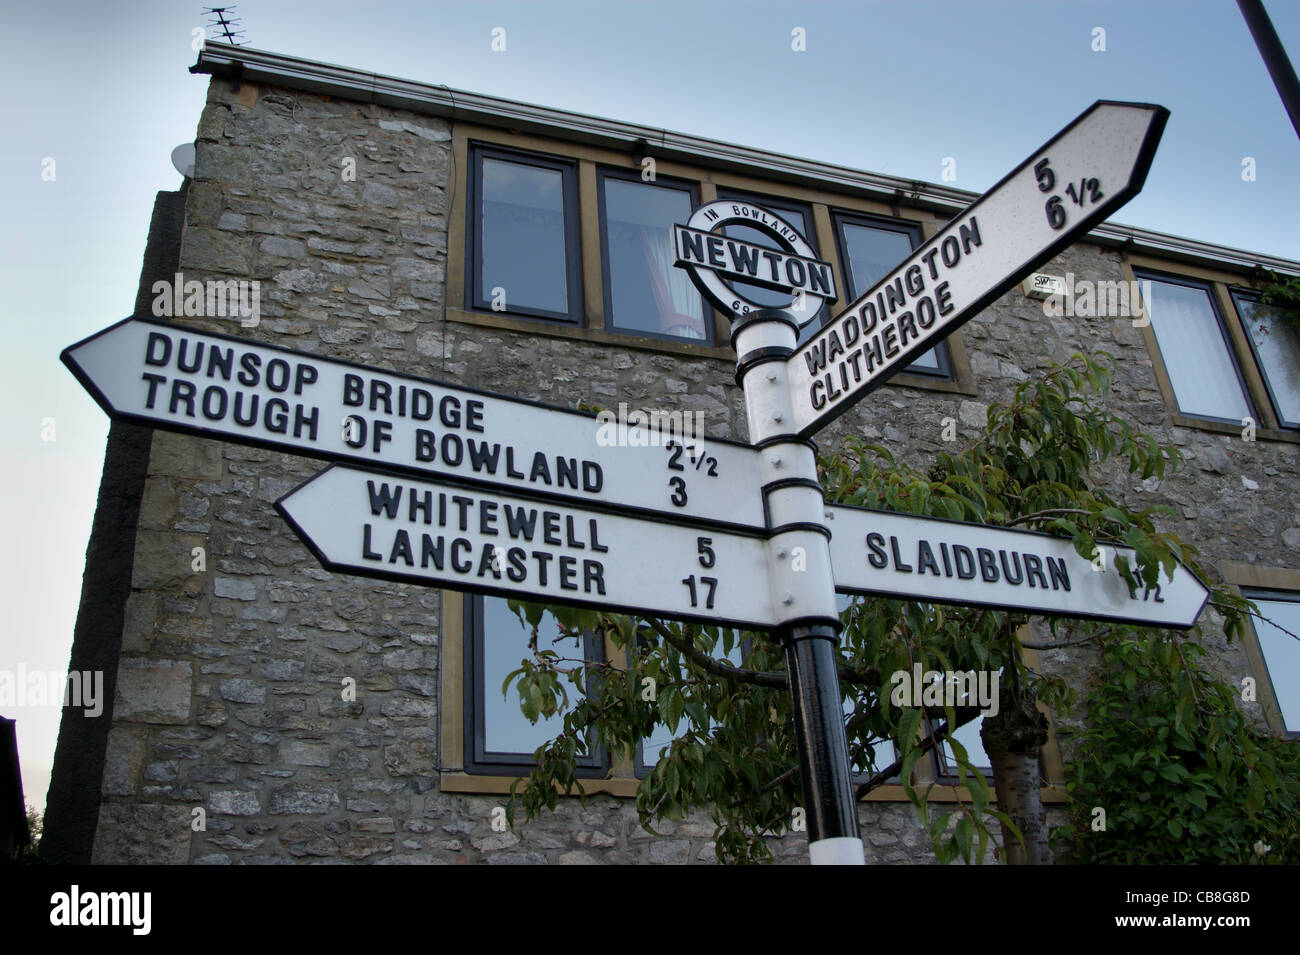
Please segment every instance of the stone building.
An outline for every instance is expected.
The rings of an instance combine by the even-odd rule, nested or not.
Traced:
[[[743,440],[747,429],[725,322],[671,264],[667,229],[713,198],[750,199],[790,219],[833,267],[847,302],[974,198],[957,190],[243,48],[208,44],[193,70],[212,75],[197,135],[195,173],[178,192],[158,194],[135,314],[153,315],[156,280],[259,282],[258,320],[178,315],[169,320],[318,354],[568,407],[580,404],[703,412],[707,434]],[[320,460],[113,423],[89,556],[71,668],[104,670],[113,706],[100,721],[64,711],[42,850],[51,861],[202,863],[712,862],[711,825],[705,818],[665,824],[655,838],[638,827],[631,797],[646,760],[601,767],[586,805],[566,799],[551,817],[499,833],[490,818],[541,736],[499,693],[525,639],[500,600],[325,571],[273,509],[273,502],[324,467]],[[1259,334],[1254,269],[1300,273],[1300,263],[1107,223],[1042,268],[1110,301],[1100,309],[1076,291],[1073,314],[1050,316],[1020,289],[1010,292],[818,437],[823,448],[857,432],[917,463],[941,450],[945,419],[967,435],[982,427],[987,407],[1071,352],[1105,350],[1119,357],[1112,404],[1159,439],[1181,447],[1189,466],[1161,482],[1110,474],[1111,489],[1131,502],[1173,504],[1183,521],[1170,529],[1199,546],[1208,564],[1300,630],[1300,339]],[[1294,687],[1300,668],[1292,648],[1263,626],[1243,644],[1214,644],[1224,674],[1257,677],[1261,691],[1249,714],[1279,734],[1300,730]],[[860,805],[868,862],[922,861],[932,857],[899,787],[886,786]],[[1045,802],[1061,804],[1062,760],[1053,742],[1044,758]],[[1152,321],[1136,323],[1125,309],[1132,282],[1143,282]],[[805,859],[805,837],[792,834],[775,847],[780,859]],[[942,754],[917,772],[942,780]],[[356,700],[341,699],[340,681],[355,678]],[[1039,660],[1072,673],[1076,657]],[[974,723],[961,738],[978,746]]]

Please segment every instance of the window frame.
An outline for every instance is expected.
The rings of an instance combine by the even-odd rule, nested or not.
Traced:
[[[1264,722],[1270,733],[1281,739],[1300,742],[1300,733],[1287,730],[1273,686],[1272,677],[1259,640],[1253,617],[1247,616],[1242,642],[1242,647],[1246,657],[1247,671],[1256,681],[1256,702],[1261,708]],[[1300,570],[1260,564],[1225,561],[1219,567],[1224,579],[1239,596],[1249,599],[1252,593],[1269,593],[1293,595],[1300,601]]]
[[[468,638],[470,652],[464,654],[463,686],[465,693],[465,711],[471,718],[464,720],[464,768],[467,773],[492,776],[515,775],[528,771],[537,764],[529,754],[487,751],[485,743],[486,729],[485,695],[490,689],[480,685],[485,671],[485,596],[466,592],[463,596],[463,636]],[[597,745],[592,755],[577,759],[575,775],[581,778],[600,778],[609,774],[609,753],[603,745]],[[592,634],[583,634],[584,657],[589,660],[604,658],[601,640]]]
[[[702,318],[706,331],[705,338],[695,339],[615,325],[613,312],[613,289],[612,285],[605,184],[610,179],[687,192],[690,198],[690,210],[701,205],[699,183],[675,177],[656,175],[651,182],[644,181],[638,170],[598,164],[596,171],[596,192],[603,304],[604,330],[619,335],[709,347],[718,344],[718,329],[710,303],[692,286],[693,293],[699,297]]]
[[[1140,291],[1142,281],[1159,282],[1203,291],[1209,303],[1228,357],[1247,409],[1247,415],[1257,422],[1261,420],[1258,403],[1249,386],[1240,356],[1234,346],[1233,337],[1217,295],[1214,282],[1199,278],[1140,267],[1132,270]],[[1148,318],[1143,328],[1151,332],[1150,339],[1159,355],[1162,369],[1177,413],[1187,419],[1207,421],[1241,427],[1241,420],[1227,417],[1198,414],[1185,410],[1179,401],[1154,329],[1154,321],[1150,319],[1149,303],[1143,302],[1143,314]]]
[[[481,207],[484,160],[488,159],[560,172],[563,196],[563,224],[565,251],[565,276],[569,307],[566,313],[556,311],[512,304],[508,293],[504,313],[581,327],[585,310],[580,230],[580,205],[577,160],[506,148],[496,144],[470,140],[468,153],[471,172],[465,214],[466,261],[469,267],[469,280],[465,285],[466,309],[495,312],[483,288]]]
[[[844,226],[850,225],[907,235],[913,252],[925,242],[925,236],[921,223],[903,219],[893,219],[834,207],[830,211],[838,258],[842,265],[845,304],[854,300],[867,289],[858,290],[855,285]],[[948,342],[954,332],[942,337],[933,347],[939,366],[937,371],[916,367],[914,363],[899,369],[890,379],[903,374],[946,383],[957,383],[957,376]]]
[[[642,157],[653,153],[652,147],[638,145],[633,151],[459,120],[452,125],[445,306],[442,312],[446,323],[656,354],[733,363],[737,360],[729,342],[730,316],[705,303],[711,317],[713,341],[647,335],[608,326],[604,306],[605,286],[597,178],[600,169],[614,169],[639,178],[643,172]],[[473,189],[475,148],[502,151],[511,159],[524,156],[576,164],[583,318],[576,322],[517,313],[513,308],[500,312],[473,307]],[[758,169],[733,172],[709,164],[706,157],[698,163],[656,156],[655,180],[695,187],[700,205],[718,198],[716,190],[772,198],[780,203],[811,206],[814,228],[807,238],[831,266],[841,291],[845,286],[830,215],[835,208],[861,216],[877,216],[920,226],[926,239],[943,226],[946,216],[923,207],[906,207],[832,183],[789,182]],[[929,392],[978,397],[979,393],[959,332],[945,338],[955,378],[947,379],[902,370],[891,376],[885,387],[905,387]]]
[[[1260,641],[1254,617],[1248,617],[1250,633],[1258,652],[1261,671],[1256,679],[1257,691],[1257,700],[1267,699],[1266,713],[1273,717],[1269,720],[1270,726],[1281,738],[1291,741],[1300,742],[1300,724],[1293,728],[1288,727],[1279,700],[1273,673]],[[1278,603],[1285,602],[1300,605],[1300,591],[1295,590],[1261,587],[1245,586],[1240,588],[1242,596],[1252,601],[1267,600]]]
[[[438,786],[441,792],[508,795],[516,781],[526,778],[532,763],[473,763],[468,725],[473,724],[473,638],[467,639],[467,608],[476,596],[470,593],[440,589],[439,686],[438,730],[439,746]],[[583,769],[576,773],[586,794],[600,793],[622,798],[635,798],[644,777],[635,764],[643,758],[639,744],[633,757],[600,751],[605,768],[600,770]],[[1064,768],[1056,739],[1054,719],[1041,703],[1039,707],[1048,719],[1048,738],[1039,761],[1044,781],[1041,790],[1043,803],[1053,805],[1066,802]],[[934,783],[929,799],[933,804],[969,801],[968,791],[954,780],[937,779],[934,760],[919,760],[913,771],[913,786],[922,789]],[[882,784],[857,802],[904,802],[909,800],[901,783],[890,780]],[[606,636],[603,648],[604,658],[618,666],[623,652]],[[1037,650],[1022,649],[1026,665],[1038,667]],[[855,774],[854,786],[867,780]],[[1027,627],[1020,633],[1021,639],[1029,639]]]
[[[1241,311],[1241,301],[1248,301],[1256,305],[1262,304],[1260,291],[1230,285],[1227,290],[1235,311],[1256,368],[1262,381],[1277,428],[1287,431],[1300,432],[1300,421],[1292,423],[1284,418],[1275,390],[1254,338]]]
[[[1189,282],[1211,288],[1211,297],[1221,321],[1220,329],[1226,333],[1235,370],[1244,384],[1254,423],[1256,440],[1300,443],[1300,430],[1283,426],[1277,417],[1264,373],[1253,350],[1245,324],[1237,310],[1233,295],[1234,288],[1255,294],[1254,279],[1243,272],[1232,272],[1210,266],[1182,264],[1132,251],[1121,256],[1121,276],[1141,290],[1141,281],[1147,276],[1162,281]],[[1134,320],[1151,363],[1155,385],[1174,426],[1241,437],[1244,425],[1240,420],[1218,419],[1190,415],[1182,411],[1176,399],[1165,362],[1150,321],[1140,322]]]
[[[932,768],[936,781],[946,785],[955,785],[959,783],[958,767],[955,759],[949,760],[945,747],[952,733],[931,750]],[[985,767],[976,767],[987,782],[992,784],[994,780],[992,765]],[[1047,784],[1041,755],[1039,759],[1040,789]],[[981,715],[958,729],[963,729],[968,725],[975,725],[978,731],[985,717]],[[932,729],[937,729],[937,725],[932,722]]]

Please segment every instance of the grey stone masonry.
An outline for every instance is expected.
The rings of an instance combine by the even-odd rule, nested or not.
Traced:
[[[94,858],[96,862],[198,863],[709,863],[713,825],[703,816],[662,824],[656,837],[640,829],[631,798],[566,799],[544,819],[496,832],[491,813],[506,797],[440,791],[440,592],[408,583],[378,581],[326,572],[273,509],[271,502],[321,469],[323,463],[275,451],[157,432],[143,502]],[[237,319],[185,318],[174,320],[304,351],[568,406],[583,402],[704,411],[709,434],[745,438],[744,404],[731,361],[444,321],[450,191],[466,189],[467,169],[452,170],[451,125],[433,116],[214,77],[198,129],[196,168],[187,203],[180,264],[185,277],[260,281],[260,324],[241,329]],[[1007,401],[1015,385],[1079,350],[1117,355],[1114,408],[1187,455],[1189,467],[1164,481],[1138,483],[1115,469],[1099,476],[1130,505],[1171,504],[1180,516],[1167,527],[1200,547],[1205,558],[1295,566],[1300,560],[1300,492],[1294,443],[1256,442],[1170,425],[1140,331],[1128,319],[1047,318],[1034,302],[1010,293],[962,329],[979,396],[887,386],[817,437],[826,450],[851,433],[885,444],[902,460],[921,466],[942,449],[945,418],[967,436],[982,425],[989,403]],[[879,802],[860,806],[868,860],[877,862],[934,861],[910,804]],[[1120,252],[1081,242],[1043,270],[1096,280],[1120,279]],[[1091,671],[1087,653],[1046,654],[1044,664],[1086,687]],[[1216,666],[1235,679],[1250,672],[1240,647],[1213,641]],[[780,861],[807,861],[802,833],[773,840]]]

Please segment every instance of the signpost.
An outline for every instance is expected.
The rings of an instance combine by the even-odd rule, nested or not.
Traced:
[[[1042,533],[837,505],[827,507],[835,588],[839,592],[1024,611],[1042,615],[1109,620],[1184,630],[1193,626],[1210,594],[1198,577],[1181,565],[1153,587],[1140,586],[1132,595],[1114,560],[1122,554],[1136,574],[1137,563],[1134,550],[1103,543],[1092,561],[1080,556],[1069,539]]]
[[[758,277],[740,264],[754,254],[720,237],[699,233],[726,224],[725,203],[710,203],[674,232],[678,266],[687,269],[698,288],[732,320],[732,345],[738,356],[737,377],[745,391],[751,444],[793,460],[783,479],[763,485],[774,555],[796,546],[833,568],[834,581],[810,574],[793,581],[778,559],[768,564],[772,589],[784,593],[774,634],[784,647],[791,688],[812,862],[862,864],[864,860],[850,778],[836,666],[839,617],[826,611],[826,598],[836,586],[868,590],[883,584],[861,566],[893,568],[886,587],[916,569],[901,559],[888,561],[907,533],[906,520],[890,535],[873,530],[838,542],[826,525],[835,512],[815,507],[823,493],[802,442],[968,319],[1140,191],[1169,113],[1156,105],[1099,102],[1089,109],[795,351],[799,321],[791,311],[758,308],[734,292],[723,279]],[[952,552],[941,540],[939,555],[954,562],[957,582],[967,583],[966,572],[990,573],[977,532],[953,532]],[[802,312],[809,293],[809,264],[801,258],[772,259],[766,286],[791,293]],[[1050,584],[1036,554],[1025,554],[1022,569],[1036,600],[1055,585],[1056,612],[1069,565],[1053,562]],[[768,233],[796,258],[810,253],[785,234],[790,226],[778,220]],[[1013,574],[998,577],[1003,589],[977,591],[982,600],[1010,600]],[[914,595],[931,601],[952,585],[936,571],[935,588]],[[927,553],[915,540],[919,561]]]
[[[1156,105],[1098,102],[796,350],[799,321],[837,298],[833,270],[788,221],[748,202],[708,202],[672,233],[679,265],[730,322],[750,432],[750,446],[694,435],[685,422],[604,422],[589,415],[161,322],[128,319],[65,350],[63,360],[110,416],[158,427],[362,466],[333,465],[278,501],[275,506],[327,567],[362,575],[770,631],[786,650],[812,862],[863,863],[838,686],[836,590],[1183,628],[1192,626],[1208,595],[1203,584],[1185,568],[1133,596],[1113,565],[1119,550],[1106,545],[1096,570],[1067,540],[1043,534],[824,504],[810,436],[1137,193],[1142,186],[1168,114]],[[734,290],[730,281],[786,292],[794,298],[788,310],[765,308]],[[776,251],[715,233],[733,223],[754,228],[778,243]]]
[[[591,415],[171,324],[130,318],[65,349],[61,358],[109,415],[155,427],[337,461],[346,461],[581,501],[584,505],[672,515],[673,519],[761,532],[764,522],[760,492],[765,467],[758,452],[743,445],[696,434],[689,413],[630,423],[599,419]]]
[[[1011,288],[1025,276],[1111,214],[1141,190],[1169,113],[1155,105],[1099,101],[1032,155],[809,339],[789,360],[789,378],[796,393],[794,430],[804,438],[821,428]]]
[[[343,466],[331,466],[277,501],[276,508],[327,568],[367,576],[412,581],[539,602],[559,602],[752,629],[769,629],[777,620],[766,586],[767,544],[763,539],[713,530],[689,529],[659,520],[611,514],[494,490],[469,489],[446,483],[407,479]]]
[[[735,321],[765,306],[745,297],[725,282],[727,278],[774,290],[789,292],[794,298],[791,308],[806,320],[816,315],[824,303],[838,300],[831,264],[816,259],[811,245],[791,224],[768,210],[740,200],[717,200],[695,209],[686,226],[676,225],[673,231],[677,267],[684,268],[701,293]],[[771,237],[784,251],[776,251],[711,232],[729,225],[743,225]]]

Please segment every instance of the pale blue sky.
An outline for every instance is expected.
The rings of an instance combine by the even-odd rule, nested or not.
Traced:
[[[946,156],[956,160],[957,188],[984,190],[1097,98],[1156,102],[1173,113],[1143,193],[1118,213],[1119,222],[1300,260],[1300,146],[1233,0],[1161,2],[836,2],[432,3],[247,0],[237,6],[252,47],[669,129],[920,180],[939,181]],[[154,193],[180,185],[168,157],[174,145],[193,140],[208,77],[190,75],[192,29],[205,23],[198,3],[180,2],[6,2],[0,13],[0,90],[3,321],[11,336],[0,357],[0,476],[7,543],[0,561],[6,622],[0,633],[0,670],[65,670],[108,421],[57,360],[61,348],[127,315],[131,311]],[[58,708],[0,707],[0,715],[17,718],[27,797],[42,806],[57,730]],[[1300,3],[1266,0],[1267,9],[1292,57],[1300,56]],[[506,29],[506,52],[490,50],[494,27]],[[1242,181],[1242,158],[1255,158],[1257,180]],[[807,50],[790,49],[794,28],[805,30]],[[55,181],[41,180],[44,158],[54,158]],[[41,440],[45,418],[55,419],[55,441]],[[1097,27],[1105,29],[1105,52],[1091,49]]]

